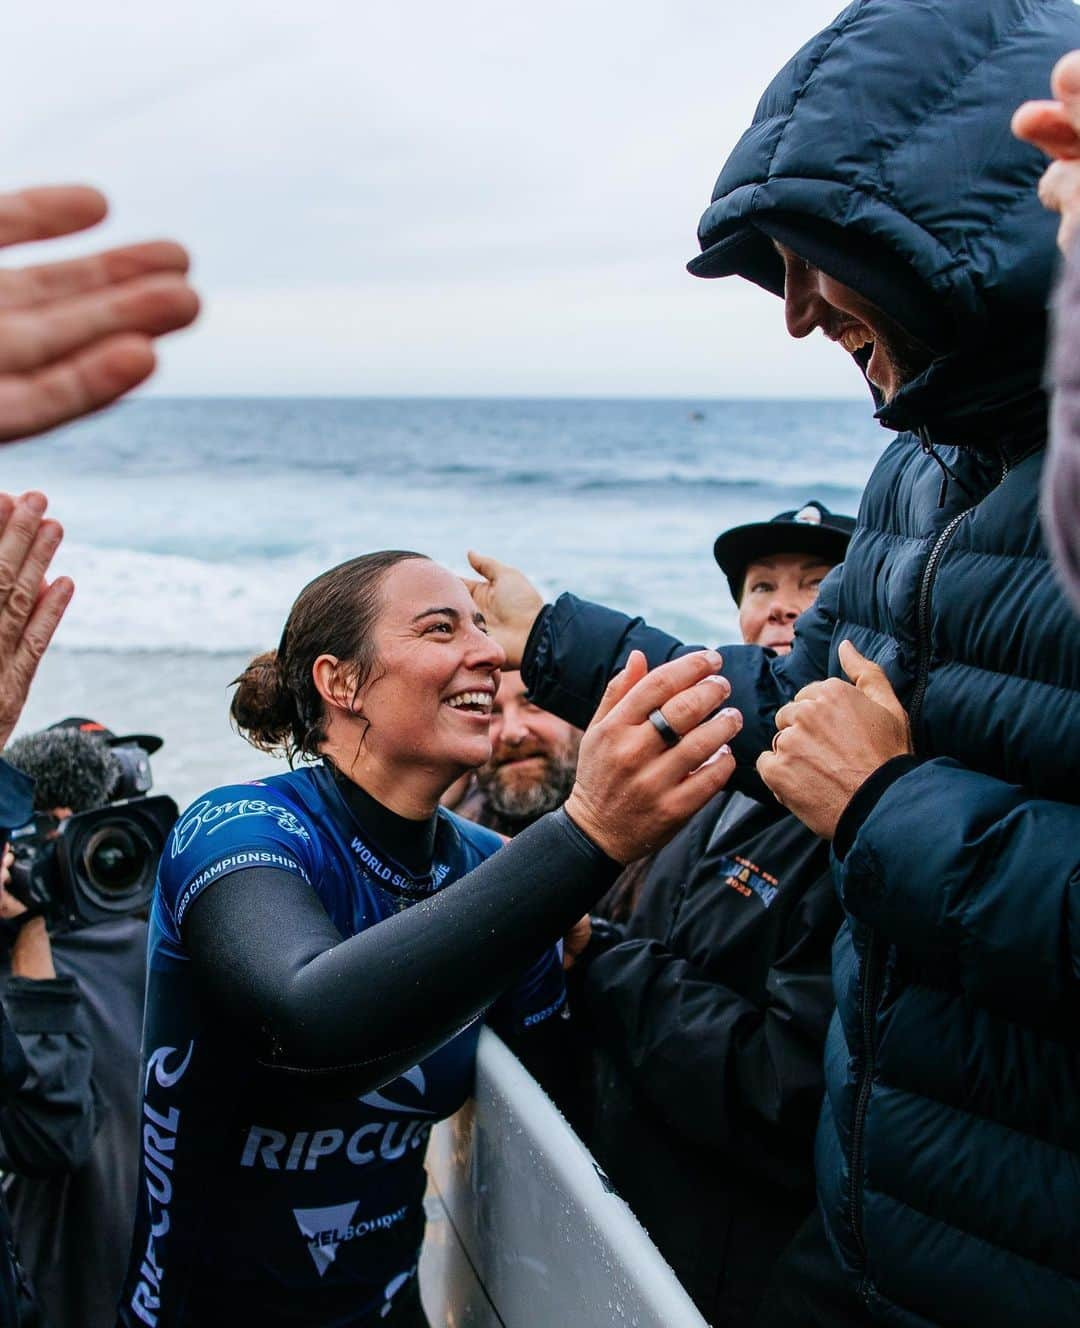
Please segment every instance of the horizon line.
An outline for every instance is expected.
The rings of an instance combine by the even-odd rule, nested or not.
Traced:
[[[114,404],[125,405],[149,400],[164,401],[193,400],[353,400],[408,401],[540,401],[620,402],[735,403],[760,402],[842,404],[874,404],[863,395],[841,396],[799,395],[770,395],[766,396],[739,394],[723,395],[619,394],[462,393],[322,392],[172,392],[151,390],[142,392]]]

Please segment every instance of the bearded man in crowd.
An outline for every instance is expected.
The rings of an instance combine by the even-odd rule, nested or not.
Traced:
[[[493,704],[490,732],[492,744],[492,758],[475,773],[475,777],[453,808],[462,815],[511,838],[544,815],[562,805],[568,795],[575,777],[581,730],[529,701],[519,671],[504,671]]]

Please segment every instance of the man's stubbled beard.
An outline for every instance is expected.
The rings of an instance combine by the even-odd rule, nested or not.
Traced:
[[[909,334],[898,325],[893,324],[886,336],[882,336],[853,355],[865,375],[868,363],[873,354],[875,344],[879,344],[897,379],[897,388],[891,393],[881,393],[886,403],[892,400],[898,391],[926,371],[937,356],[936,352]]]
[[[477,772],[477,782],[489,808],[503,825],[519,830],[562,805],[572,788],[576,772],[576,751],[571,759],[559,759],[545,756],[544,774],[541,778],[524,784],[521,780],[505,781],[500,778],[502,767],[495,765],[485,766]]]

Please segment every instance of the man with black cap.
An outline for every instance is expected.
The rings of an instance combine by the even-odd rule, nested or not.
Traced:
[[[11,1173],[7,1194],[18,1250],[49,1325],[79,1324],[81,1328],[113,1328],[134,1220],[140,1137],[139,1061],[146,968],[147,924],[142,915],[122,915],[92,924],[50,931],[40,913],[0,888],[0,926],[10,946],[1,993],[31,1071],[0,1121],[0,1168]],[[116,735],[95,720],[72,717],[13,741],[4,752],[8,764],[34,780],[34,812],[60,820],[108,804],[121,789],[145,791],[150,785],[148,756],[162,745],[153,735]]]
[[[745,723],[732,744],[744,788],[758,778],[809,827],[833,842],[833,874],[846,918],[832,955],[837,1008],[825,1049],[825,1096],[815,1152],[818,1214],[779,1262],[763,1313],[768,1324],[1022,1325],[1080,1323],[1080,1047],[1080,629],[1052,572],[1037,513],[1048,421],[1043,376],[1055,228],[1035,196],[1045,159],[1008,133],[1017,101],[1044,95],[1054,60],[1080,43],[1080,10],[1068,0],[856,0],[779,71],[722,171],[699,227],[699,276],[741,275],[782,297],[788,332],[802,338],[817,330],[853,357],[870,385],[880,424],[895,433],[869,480],[844,566],[827,578],[787,657],[739,645],[725,649],[723,670]],[[540,704],[581,725],[630,647],[657,663],[682,648],[669,637],[567,597],[498,629],[495,584],[476,587],[479,605]],[[680,740],[660,715],[657,741]]]
[[[655,856],[626,870],[609,897],[622,923],[594,919],[593,933],[571,976],[572,1011],[587,1054],[589,1086],[584,1126],[589,1146],[711,1324],[749,1325],[777,1255],[813,1208],[812,1140],[822,1092],[822,1048],[833,1003],[829,956],[842,917],[829,874],[829,845],[780,808],[725,789]],[[821,581],[843,557],[855,521],[813,501],[765,521],[731,528],[718,537],[713,550],[738,606],[742,640],[785,653],[792,648],[795,620],[815,601]]]

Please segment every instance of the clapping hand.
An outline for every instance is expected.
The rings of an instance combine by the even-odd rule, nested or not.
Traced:
[[[68,577],[58,577],[50,583],[45,576],[64,534],[58,521],[44,518],[47,501],[42,493],[30,492],[16,499],[0,493],[0,748],[6,745],[17,722],[38,665],[70,601],[75,587]]]
[[[1039,185],[1039,196],[1045,207],[1062,215],[1057,239],[1063,253],[1070,254],[1080,225],[1080,51],[1073,51],[1059,59],[1052,74],[1051,87],[1055,100],[1031,101],[1024,103],[1013,116],[1012,128],[1016,136],[1040,148],[1054,159],[1041,178]]]
[[[153,338],[188,325],[198,311],[198,299],[185,277],[189,263],[186,251],[173,241],[161,240],[127,246],[89,256],[0,271],[0,443],[35,434],[107,405],[147,377],[154,367]],[[79,232],[103,220],[108,206],[99,191],[84,186],[56,186],[0,194],[0,248]]]

